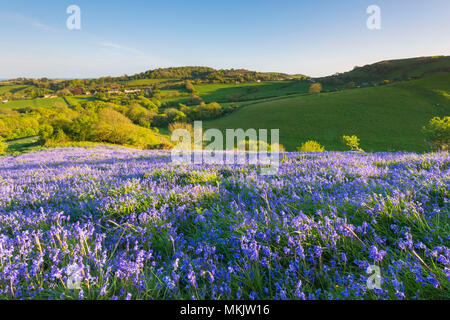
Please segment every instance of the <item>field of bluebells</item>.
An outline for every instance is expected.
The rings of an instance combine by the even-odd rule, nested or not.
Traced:
[[[450,293],[449,155],[337,153],[309,154],[290,153],[283,156],[278,175],[264,176],[259,165],[178,165],[171,162],[169,152],[143,151],[105,146],[92,148],[63,148],[0,158],[0,299],[449,299]],[[369,289],[367,284],[372,278],[369,266],[380,268],[381,288]]]

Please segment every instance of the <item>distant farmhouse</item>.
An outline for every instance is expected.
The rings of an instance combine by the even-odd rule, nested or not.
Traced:
[[[135,93],[141,92],[141,89],[132,89],[130,90],[124,90],[124,91],[126,94]]]

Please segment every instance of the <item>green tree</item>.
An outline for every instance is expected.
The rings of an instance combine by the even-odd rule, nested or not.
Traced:
[[[350,82],[346,85],[347,90],[348,89],[351,89],[356,88],[356,83],[352,81]]]
[[[181,111],[178,110],[174,108],[168,108],[170,109],[166,109],[164,113],[167,117],[168,121],[168,123],[177,122],[185,122],[187,118],[185,114]]]
[[[216,118],[222,114],[222,108],[220,104],[216,102],[214,102],[207,104],[203,103],[198,106],[198,107],[194,108],[197,114],[197,118],[195,120],[200,119],[198,120],[203,120],[212,119]]]
[[[93,126],[95,122],[95,119],[87,115],[83,115],[73,120],[69,128],[71,139],[77,141],[89,141],[91,137],[93,129]]]
[[[322,85],[319,83],[314,83],[310,85],[309,93],[313,94],[317,94],[321,92],[322,90]]]
[[[343,139],[343,141],[347,146],[351,148],[351,151],[363,151],[359,146],[360,140],[357,136],[353,135],[354,136],[348,136],[344,135],[342,139]]]
[[[58,143],[63,142],[69,141],[67,136],[63,130],[62,128],[58,128],[56,132],[56,133],[52,139],[53,141]]]
[[[190,92],[190,93],[194,93],[196,91],[194,86],[192,82],[190,80],[186,80],[185,85],[186,90]]]
[[[42,143],[45,143],[50,140],[54,132],[54,128],[50,125],[49,124],[45,124],[41,126],[39,131],[40,139]]]
[[[429,144],[432,149],[440,151],[447,151],[449,147],[450,141],[450,117],[447,116],[442,118],[436,117],[430,120],[427,126],[423,127],[423,132],[426,138],[426,142]]]
[[[298,152],[321,152],[325,151],[325,148],[315,141],[307,141],[300,146],[302,147],[297,148]]]
[[[2,141],[0,141],[0,154],[2,154],[6,153],[6,151],[8,148],[8,144]]]

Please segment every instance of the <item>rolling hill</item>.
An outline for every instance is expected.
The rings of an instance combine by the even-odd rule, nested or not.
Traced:
[[[356,67],[351,71],[330,76],[316,79],[318,82],[334,85],[346,85],[352,81],[357,85],[378,83],[384,81],[390,82],[422,78],[427,75],[443,72],[450,72],[450,56],[436,56],[434,57],[424,57],[383,61],[361,67]]]
[[[158,116],[151,119],[163,119],[172,108],[181,109],[180,103],[194,108],[203,102],[208,103],[219,102],[223,111],[219,118],[205,122],[205,127],[222,129],[233,128],[280,128],[281,142],[289,151],[294,151],[302,142],[312,139],[317,140],[329,150],[346,150],[341,141],[342,135],[358,135],[361,139],[361,146],[368,151],[428,151],[421,129],[433,116],[445,116],[450,114],[450,56],[437,56],[385,61],[355,68],[351,71],[327,77],[312,79],[306,76],[275,73],[263,73],[239,69],[220,70],[204,67],[181,67],[150,70],[136,75],[111,78],[61,80],[37,79],[19,79],[0,82],[0,103],[0,112],[4,121],[14,122],[11,117],[33,117],[30,111],[44,107],[74,108],[87,102],[108,102],[118,104],[117,108],[124,114],[129,106],[140,102],[141,96],[156,100]],[[323,89],[321,94],[311,96],[308,92],[313,81],[321,82]],[[167,130],[167,123],[155,121],[146,126],[159,127],[162,131]],[[192,88],[186,87],[189,79]],[[61,96],[56,98],[46,97],[56,95]]]
[[[420,129],[434,116],[450,115],[450,73],[438,73],[416,80],[398,82],[389,85],[356,89],[334,92],[275,99],[269,101],[248,105],[225,117],[203,123],[205,128],[217,128],[223,130],[229,128],[267,128],[280,129],[280,143],[284,145],[288,151],[294,151],[302,142],[312,139],[316,140],[325,146],[327,150],[346,150],[341,141],[342,134],[357,135],[361,140],[361,147],[367,151],[409,151],[422,152],[428,150]]]

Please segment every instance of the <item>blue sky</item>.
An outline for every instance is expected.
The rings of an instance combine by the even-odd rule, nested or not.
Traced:
[[[130,0],[126,1],[62,0],[0,0],[0,78],[27,77],[94,77],[112,75],[132,74],[159,67],[193,65],[199,65],[217,68],[243,68],[260,71],[274,71],[290,73],[301,73],[314,76],[327,75],[348,70],[354,67],[387,59],[435,55],[450,55],[450,0],[411,1],[403,0],[316,0],[312,1],[239,0],[216,1],[184,0]],[[74,4],[81,8],[81,30],[71,31],[66,28],[67,7]],[[381,8],[381,30],[370,30],[366,27],[367,7],[374,4]]]

